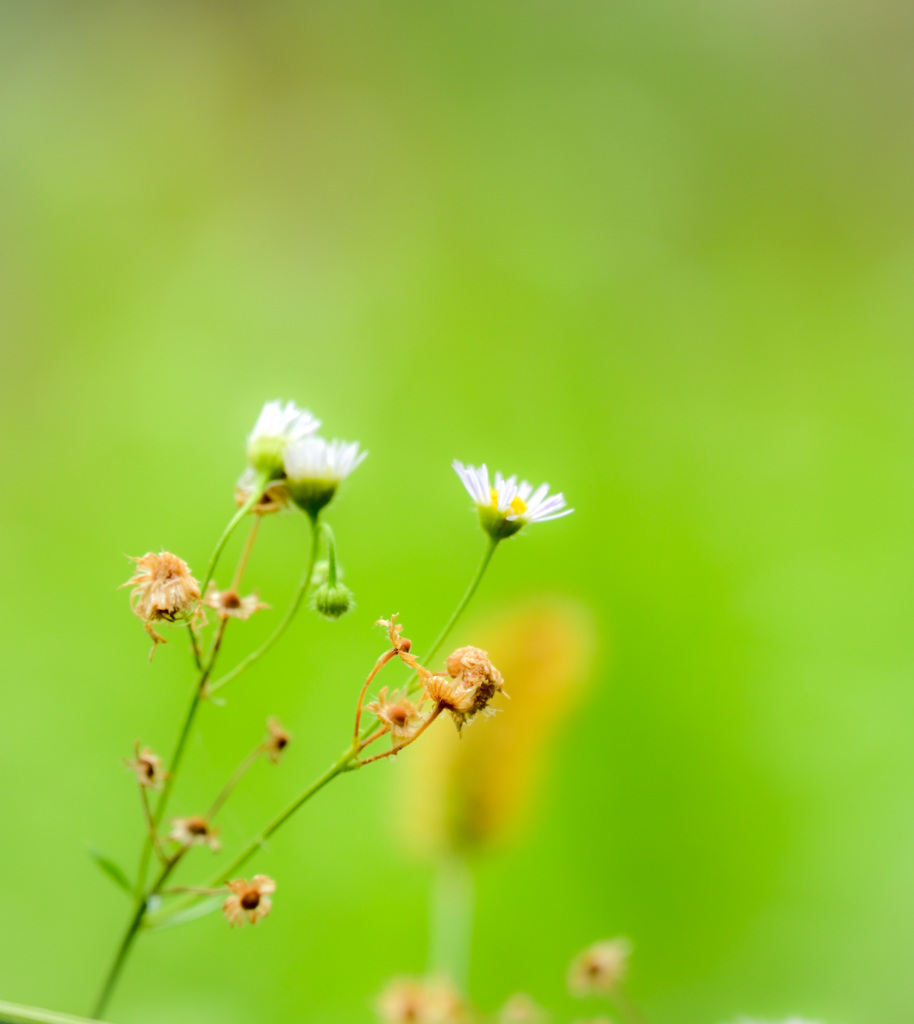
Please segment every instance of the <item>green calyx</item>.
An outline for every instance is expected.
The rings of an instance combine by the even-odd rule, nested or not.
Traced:
[[[495,540],[500,541],[512,536],[521,530],[524,525],[524,519],[508,520],[505,513],[492,506],[480,506],[478,510],[481,527]]]
[[[307,514],[313,518],[331,501],[335,494],[338,486],[338,481],[315,479],[294,481],[287,478],[286,485],[289,493],[293,501]]]
[[[284,477],[284,467],[282,455],[286,440],[281,437],[262,436],[255,439],[248,444],[246,454],[249,464],[260,474],[266,475],[268,481]]]

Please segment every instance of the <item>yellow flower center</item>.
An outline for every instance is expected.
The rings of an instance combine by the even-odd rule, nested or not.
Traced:
[[[518,516],[522,515],[527,511],[528,505],[518,496],[514,497],[510,503],[509,508],[510,512]],[[497,490],[494,488],[490,488],[490,496],[492,507],[497,509],[498,501]]]

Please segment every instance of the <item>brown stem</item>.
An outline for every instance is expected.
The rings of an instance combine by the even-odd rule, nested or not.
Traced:
[[[241,585],[242,577],[244,572],[259,528],[261,517],[256,515],[238,563],[232,584],[230,589],[237,592]]]
[[[360,726],[363,702],[369,686],[382,667],[386,664],[393,658],[397,656],[397,652],[396,648],[391,648],[380,657],[366,679],[359,696],[356,710],[354,731],[353,736],[353,750],[359,747]]]
[[[389,726],[384,725],[375,732],[360,742],[358,750],[360,752],[380,738],[389,731]]]
[[[393,746],[385,752],[357,762],[358,766],[360,767],[389,756],[395,755],[401,750],[415,741],[435,720],[446,707],[440,701],[430,715],[419,729],[409,738],[397,745]]]

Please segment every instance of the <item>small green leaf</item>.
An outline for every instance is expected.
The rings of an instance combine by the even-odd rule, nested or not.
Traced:
[[[86,1018],[73,1016],[44,1009],[3,1002],[0,1002],[0,1024],[99,1024]]]
[[[96,849],[90,848],[88,852],[100,869],[116,884],[132,896],[135,895],[134,890],[126,875],[120,867]]]
[[[221,907],[225,900],[225,896],[207,897],[186,908],[163,918],[159,921],[152,920],[147,924],[147,928],[152,931],[158,931],[190,922],[208,915]]]

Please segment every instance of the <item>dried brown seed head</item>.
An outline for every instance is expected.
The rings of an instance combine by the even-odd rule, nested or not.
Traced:
[[[152,623],[162,621],[172,622],[191,619],[201,613],[201,596],[198,582],[192,575],[186,562],[170,552],[150,553],[132,559],[137,565],[137,572],[122,586],[131,586],[130,602],[132,611],[144,622],[147,632],[156,644],[166,642],[152,627]]]
[[[131,761],[126,759],[125,764],[135,773],[139,784],[145,788],[156,789],[161,789],[166,775],[162,765],[162,759],[153,753],[150,748],[146,747],[141,750],[138,742],[135,747],[135,759]]]
[[[388,688],[384,687],[379,692],[378,699],[367,704],[365,709],[374,714],[382,724],[388,727],[393,737],[404,739],[414,734],[424,721],[425,717],[418,706],[395,690],[388,698]]]
[[[624,937],[599,942],[581,952],[572,962],[569,969],[567,979],[570,992],[576,996],[610,994],[625,976],[631,951],[631,944]]]
[[[237,879],[228,882],[228,887],[231,893],[223,903],[223,912],[228,921],[234,926],[242,926],[246,920],[254,925],[269,913],[272,907],[270,895],[275,892],[276,882],[266,875],[255,875],[251,880]]]
[[[289,744],[292,738],[289,732],[283,728],[276,718],[270,718],[267,723],[268,735],[264,745],[265,754],[272,763],[278,763],[282,754]]]
[[[215,852],[219,850],[221,846],[216,830],[212,828],[207,819],[201,816],[189,816],[191,817],[174,819],[169,837],[183,846],[205,845]]]
[[[242,620],[246,620],[259,610],[271,607],[260,601],[256,592],[243,597],[232,589],[221,591],[217,590],[215,584],[211,583],[207,590],[204,600],[205,605],[215,610],[220,619],[230,617]]]
[[[383,1024],[458,1024],[469,1020],[468,1008],[456,989],[448,981],[404,978],[392,980],[378,998],[376,1004],[377,1013]]]

